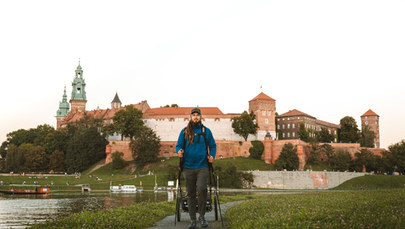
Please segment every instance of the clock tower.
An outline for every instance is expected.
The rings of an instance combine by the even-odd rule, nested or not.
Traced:
[[[83,112],[85,111],[86,101],[87,103],[85,88],[86,85],[83,76],[83,71],[81,66],[80,65],[80,59],[79,61],[79,65],[78,65],[76,70],[75,71],[75,77],[72,83],[72,90],[70,102],[71,106],[71,112],[75,113],[76,112]]]

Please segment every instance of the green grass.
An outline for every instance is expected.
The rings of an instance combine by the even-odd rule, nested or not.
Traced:
[[[250,158],[238,157],[234,158],[236,159],[230,158],[222,159],[218,159],[214,161],[214,167],[216,166],[225,167],[230,164],[233,164],[241,171],[255,170],[268,171],[275,170],[274,165],[272,164],[267,164],[262,160],[258,160]]]
[[[321,192],[317,193],[270,195],[257,200],[246,201],[229,209],[226,213],[225,218],[228,223],[228,227],[233,229],[264,228],[405,228],[405,190],[395,190],[373,191]]]
[[[354,178],[343,183],[337,187],[333,188],[333,189],[337,190],[354,189],[397,189],[401,188],[401,189],[405,188],[405,176],[383,175],[365,175],[367,176],[363,176],[355,178]]]
[[[86,211],[70,215],[70,216],[35,225],[31,228],[121,228],[145,228],[155,225],[153,224],[168,215],[172,215],[175,211],[175,206],[174,202],[149,203],[145,202],[143,203],[137,203],[127,207],[123,207],[95,212],[90,212]]]
[[[22,184],[24,181],[28,184],[33,184],[34,181],[38,181],[39,185],[51,185],[52,182],[51,190],[75,190],[80,191],[81,187],[74,186],[81,184],[90,184],[91,190],[109,190],[110,182],[114,185],[134,184],[139,187],[141,181],[145,190],[149,190],[153,189],[155,182],[155,176],[156,174],[158,186],[167,186],[168,182],[168,175],[174,171],[177,177],[177,167],[179,163],[178,157],[173,157],[168,159],[160,157],[158,162],[147,165],[142,168],[136,167],[133,161],[128,162],[128,167],[118,170],[113,170],[111,163],[101,167],[93,172],[92,169],[103,161],[99,162],[80,174],[80,178],[75,178],[75,176],[46,176],[49,178],[41,177],[33,178],[29,179],[29,176],[0,176],[0,180],[9,184]],[[272,170],[273,165],[266,164],[261,160],[257,160],[249,158],[237,157],[235,158],[219,159],[214,162],[214,167],[217,166],[226,167],[231,163],[237,166],[238,170]],[[0,189],[8,189],[8,186],[0,186]],[[154,175],[147,175],[149,171],[154,172]]]
[[[362,191],[324,191],[311,193],[291,194],[253,195],[221,196],[221,204],[231,201],[246,200],[242,203],[228,209],[224,217],[227,223],[226,227],[231,229],[240,228],[355,228],[405,228],[405,190],[364,190]],[[162,202],[160,203],[136,203],[131,206],[93,212],[84,212],[70,215],[70,216],[35,225],[33,228],[144,228],[152,226],[158,221],[167,216],[174,214],[174,202]]]

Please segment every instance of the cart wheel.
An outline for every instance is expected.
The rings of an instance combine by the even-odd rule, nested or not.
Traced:
[[[214,195],[214,209],[215,217],[215,221],[218,221],[218,207],[217,209],[218,206],[217,197],[218,196]]]
[[[181,208],[181,206],[182,202],[181,204],[182,199],[179,195],[177,198],[176,205],[176,211],[177,219],[176,219],[179,223],[181,219],[181,210],[180,212]]]

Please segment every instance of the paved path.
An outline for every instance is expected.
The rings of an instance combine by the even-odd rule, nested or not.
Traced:
[[[148,229],[157,229],[178,228],[187,228],[190,223],[190,218],[188,213],[182,211],[181,216],[181,220],[180,222],[176,222],[176,227],[175,224],[175,215],[168,216],[162,220],[158,222],[157,222],[155,226]],[[218,228],[226,228],[226,223],[224,220],[224,223],[225,227],[222,227],[222,225],[220,215],[218,211],[218,221],[215,221],[215,217],[213,209],[211,212],[207,212],[205,216],[208,222],[209,222],[209,226],[208,229]],[[237,201],[233,202],[229,202],[225,204],[221,204],[221,209],[222,215],[223,217],[225,213],[228,208],[236,204],[243,202],[244,201]],[[198,222],[197,224],[197,228],[201,228],[200,224]],[[197,212],[197,216],[198,218],[198,214]]]

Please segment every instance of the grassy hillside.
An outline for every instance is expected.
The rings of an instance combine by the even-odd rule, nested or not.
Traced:
[[[167,186],[169,180],[173,180],[178,174],[178,167],[179,159],[176,157],[167,159],[161,158],[158,162],[147,165],[142,168],[137,167],[133,161],[128,163],[128,164],[125,168],[118,170],[113,170],[111,163],[100,167],[98,167],[104,163],[101,161],[92,166],[87,170],[81,173],[81,176],[68,175],[50,176],[0,176],[0,179],[7,184],[21,184],[25,181],[28,184],[32,184],[36,181],[41,185],[50,185],[52,186],[51,190],[81,190],[80,184],[90,184],[90,187],[94,190],[108,190],[111,183],[113,185],[135,184],[136,186],[140,186],[141,181],[145,190],[149,189],[153,189],[155,182],[155,175],[158,186]],[[214,167],[219,166],[224,168],[231,164],[237,166],[238,170],[273,170],[273,165],[264,164],[264,161],[247,158],[238,157],[234,159],[230,158],[217,160],[214,163]],[[9,186],[0,186],[0,189],[7,189]],[[150,171],[152,175],[148,175]]]
[[[332,188],[336,190],[347,189],[392,189],[405,188],[405,176],[382,175],[366,175],[349,180],[334,188]]]

